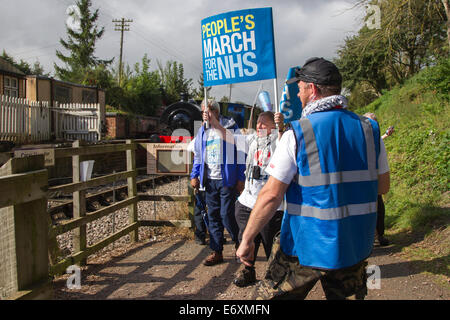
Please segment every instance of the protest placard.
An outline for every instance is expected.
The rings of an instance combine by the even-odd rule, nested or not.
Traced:
[[[201,21],[204,82],[204,87],[242,82],[246,82],[276,78],[276,68],[273,29],[272,8],[258,8],[235,11],[221,14],[206,18]]]

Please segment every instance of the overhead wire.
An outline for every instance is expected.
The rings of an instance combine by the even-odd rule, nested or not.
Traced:
[[[173,45],[169,44],[163,39],[154,34],[150,34],[145,31],[145,27],[138,20],[135,25],[130,30],[132,34],[152,45],[153,47],[183,63],[185,63],[199,73],[203,72],[203,66],[200,65],[192,61],[183,53]],[[15,56],[22,56],[29,53],[41,51],[44,51],[55,48],[61,44],[60,43],[50,44],[45,46],[12,54]],[[112,7],[104,1],[101,1],[102,5],[101,14],[109,17],[112,19],[117,19],[111,13],[114,11]],[[105,20],[106,24],[105,31],[107,31],[106,37],[102,37],[102,40],[108,39],[114,35],[114,33],[109,33],[109,29],[107,28],[113,25],[112,21]],[[45,54],[39,54],[22,58],[24,60],[49,56],[55,53],[52,53]],[[59,3],[63,2],[68,5],[73,5],[74,3],[70,0],[55,0]],[[243,90],[238,87],[233,87],[233,89],[243,94],[247,94]]]

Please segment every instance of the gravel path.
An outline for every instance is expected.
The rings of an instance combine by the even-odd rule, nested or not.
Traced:
[[[253,287],[239,288],[232,284],[232,280],[239,272],[242,266],[234,261],[234,245],[229,242],[224,247],[224,263],[211,267],[204,266],[202,262],[210,252],[208,247],[199,245],[182,235],[170,235],[161,234],[148,241],[123,246],[101,256],[88,260],[88,266],[82,268],[81,290],[70,290],[66,288],[67,274],[54,281],[55,299],[84,299],[93,300],[116,299],[139,299],[162,300],[170,299],[219,300],[250,300]],[[382,279],[380,289],[369,290],[366,300],[450,300],[450,290],[437,283],[433,276],[423,274],[419,263],[406,261],[396,256],[397,248],[393,245],[388,247],[375,247],[373,254],[369,259],[369,265],[376,265],[380,267]],[[308,295],[307,300],[324,300],[325,297],[319,282]],[[258,280],[263,278],[265,263],[260,249],[256,267]]]
[[[246,288],[238,288],[232,282],[243,266],[234,261],[234,245],[229,240],[224,247],[224,263],[211,267],[205,267],[202,262],[210,252],[209,246],[202,246],[194,242],[192,231],[184,229],[140,227],[139,232],[139,243],[129,244],[129,236],[124,237],[88,258],[88,265],[82,268],[81,289],[68,290],[66,284],[69,275],[60,276],[54,280],[54,299],[76,299],[100,300],[109,299],[141,299],[164,300],[176,299],[215,300],[246,300],[251,298],[253,286]],[[420,261],[407,261],[400,253],[402,246],[393,244],[387,247],[375,247],[372,255],[369,259],[369,265],[376,265],[380,267],[381,275],[381,289],[369,290],[366,300],[450,300],[450,286],[440,285],[432,275],[425,274],[426,266]],[[187,217],[187,203],[151,202],[138,202],[138,219],[154,219],[155,215],[160,219],[178,219]],[[87,228],[88,245],[91,245],[127,225],[128,221],[128,210],[124,209],[89,224]],[[178,195],[187,193],[187,177],[179,181],[174,181],[156,188],[156,194]],[[61,251],[68,256],[72,251],[72,238],[70,232],[57,237]],[[322,300],[326,298],[319,282],[308,295],[307,300]],[[262,280],[265,270],[265,262],[262,248],[256,264],[257,278]],[[153,190],[149,189],[147,194],[153,194]]]

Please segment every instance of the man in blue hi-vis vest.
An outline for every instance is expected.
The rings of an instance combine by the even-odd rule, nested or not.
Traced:
[[[367,293],[367,259],[372,252],[376,223],[378,194],[383,194],[389,191],[389,169],[385,148],[376,122],[348,111],[346,98],[340,95],[342,78],[336,65],[322,58],[312,58],[296,71],[296,76],[288,81],[297,82],[303,110],[300,120],[291,122],[293,129],[285,132],[266,170],[270,178],[259,194],[246,228],[237,254],[245,265],[253,258],[253,239],[272,216],[285,196],[285,211],[280,234],[274,242],[265,277],[256,287],[255,299],[304,299],[319,279],[327,299],[344,299],[348,297],[363,299]]]

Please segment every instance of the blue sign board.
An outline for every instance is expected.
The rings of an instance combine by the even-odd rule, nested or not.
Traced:
[[[300,119],[302,112],[302,104],[298,96],[299,90],[297,83],[293,82],[295,83],[289,84],[285,84],[281,98],[280,105],[280,112],[283,113],[285,123]],[[293,67],[289,69],[286,79],[287,81],[295,76],[295,69],[300,67]]]
[[[276,68],[273,29],[272,8],[257,8],[235,11],[221,14],[206,18],[201,21],[203,62],[204,82],[204,87],[234,83],[255,81],[276,78]]]

